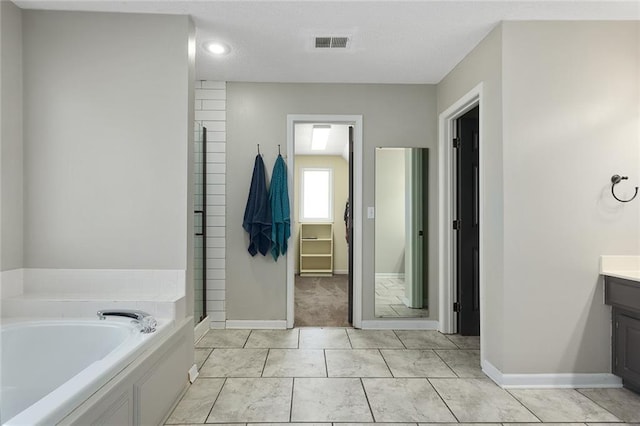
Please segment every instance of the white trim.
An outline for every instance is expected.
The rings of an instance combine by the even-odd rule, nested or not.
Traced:
[[[439,330],[439,321],[419,319],[385,319],[383,320],[361,320],[362,329],[386,330],[390,329],[399,330]]]
[[[482,363],[482,369],[495,383],[504,388],[618,388],[622,387],[622,380],[618,377],[609,373],[575,374],[570,373],[550,374],[505,374],[500,371],[488,361],[484,360]]]
[[[405,273],[375,273],[375,279],[404,279],[405,277]]]
[[[210,329],[210,320],[208,314],[202,321],[195,325],[194,330],[194,342],[196,342],[202,338]]]
[[[226,328],[229,329],[287,329],[287,320],[226,320]]]
[[[439,115],[439,196],[439,224],[438,229],[439,259],[438,263],[440,288],[439,295],[439,331],[448,334],[457,332],[456,319],[453,310],[453,303],[455,299],[454,260],[454,244],[451,225],[453,218],[452,180],[453,158],[449,142],[453,136],[453,121],[458,117],[477,105],[480,105],[479,133],[481,142],[479,147],[480,165],[480,227],[480,293],[481,337],[483,334],[484,286],[483,249],[484,206],[483,199],[484,182],[483,149],[484,132],[483,125],[483,84],[480,83]]]
[[[354,173],[353,180],[354,194],[353,207],[354,225],[353,252],[354,259],[353,266],[353,326],[361,329],[362,317],[362,197],[363,177],[362,173],[363,131],[363,115],[325,115],[313,114],[309,115],[287,114],[287,145],[288,167],[288,181],[289,197],[291,204],[295,203],[293,175],[295,171],[294,129],[295,123],[315,123],[313,122],[352,124],[354,128]],[[295,315],[295,295],[294,255],[287,255],[287,299],[286,328],[293,328]]]

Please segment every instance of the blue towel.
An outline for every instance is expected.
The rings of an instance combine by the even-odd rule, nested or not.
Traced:
[[[266,184],[265,169],[264,163],[261,156],[257,155],[255,161],[249,194],[244,214],[243,227],[249,234],[249,239],[250,243],[248,249],[249,253],[254,257],[259,251],[263,256],[268,253],[271,243],[271,229],[272,225],[271,212]]]
[[[286,165],[281,155],[279,154],[274,166],[270,188],[269,197],[272,215],[271,240],[272,241],[271,252],[273,257],[276,262],[280,254],[284,255],[287,250],[287,241],[290,236],[290,210],[288,194],[287,175]]]

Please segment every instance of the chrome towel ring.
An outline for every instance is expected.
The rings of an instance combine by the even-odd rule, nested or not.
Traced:
[[[624,203],[629,202],[636,198],[636,197],[638,193],[638,186],[635,187],[635,191],[634,195],[630,198],[626,200],[621,199],[617,197],[614,190],[615,186],[623,180],[628,180],[628,176],[621,176],[616,174],[611,177],[612,186],[611,187],[611,192],[613,196],[617,201],[622,202]]]

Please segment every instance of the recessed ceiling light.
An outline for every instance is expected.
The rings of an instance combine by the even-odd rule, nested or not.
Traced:
[[[218,42],[208,42],[204,44],[204,46],[205,50],[210,53],[216,55],[224,55],[230,52],[230,48],[228,45]]]

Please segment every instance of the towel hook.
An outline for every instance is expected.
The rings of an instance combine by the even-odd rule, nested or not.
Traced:
[[[636,198],[636,197],[638,193],[638,186],[635,187],[635,191],[634,195],[630,198],[626,200],[623,200],[617,197],[614,191],[615,185],[619,183],[623,180],[628,180],[628,176],[621,176],[616,174],[611,177],[612,186],[611,187],[611,192],[614,198],[618,201],[624,203],[629,202]]]
[[[278,144],[278,155],[282,155],[281,154],[280,146],[282,145]]]
[[[258,155],[260,155],[260,151],[259,144],[257,144],[257,149]]]

